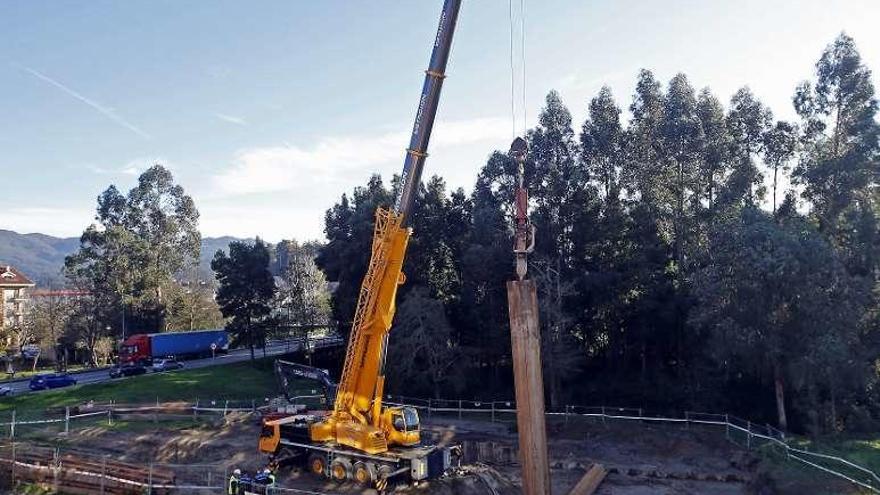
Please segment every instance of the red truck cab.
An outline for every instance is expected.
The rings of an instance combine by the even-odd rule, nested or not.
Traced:
[[[119,361],[122,364],[148,364],[152,361],[151,344],[149,336],[145,334],[135,334],[124,340],[120,348]]]

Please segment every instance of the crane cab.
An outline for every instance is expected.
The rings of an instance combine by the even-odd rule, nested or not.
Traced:
[[[390,445],[412,446],[420,443],[420,421],[417,409],[413,407],[403,406],[385,408],[383,415],[383,424],[384,424],[387,438]]]

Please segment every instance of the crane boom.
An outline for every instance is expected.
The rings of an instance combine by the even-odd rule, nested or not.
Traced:
[[[386,452],[389,445],[414,445],[420,442],[418,414],[414,408],[396,407],[382,408],[388,336],[396,308],[395,302],[397,289],[405,280],[402,267],[411,230],[406,226],[418,191],[446,68],[461,0],[445,0],[415,119],[409,146],[407,150],[398,195],[393,209],[378,208],[377,212],[370,262],[361,286],[342,373],[333,410],[326,419],[310,426],[310,436],[313,441],[334,442],[372,454]]]
[[[401,186],[396,200],[395,211],[406,221],[412,208],[418,190],[425,161],[428,155],[427,150],[436,114],[455,27],[461,2],[460,0],[446,0],[442,12],[428,69],[426,71],[421,95],[401,176]]]

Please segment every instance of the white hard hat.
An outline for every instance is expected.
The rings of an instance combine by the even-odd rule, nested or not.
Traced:
[[[234,475],[239,475],[241,474],[241,470],[239,469],[235,469],[233,472]]]

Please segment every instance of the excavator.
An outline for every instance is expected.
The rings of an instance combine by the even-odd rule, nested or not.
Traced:
[[[384,489],[389,479],[398,475],[408,475],[411,480],[417,481],[439,476],[451,467],[454,448],[427,444],[422,441],[418,411],[413,407],[385,405],[383,401],[388,340],[394,316],[397,288],[406,281],[402,270],[411,230],[409,224],[421,179],[460,6],[462,0],[445,0],[408,147],[394,208],[377,208],[371,258],[361,286],[343,368],[332,409],[325,414],[300,414],[264,421],[259,443],[259,450],[278,459],[307,459],[306,466],[312,472],[340,481],[350,480]]]

